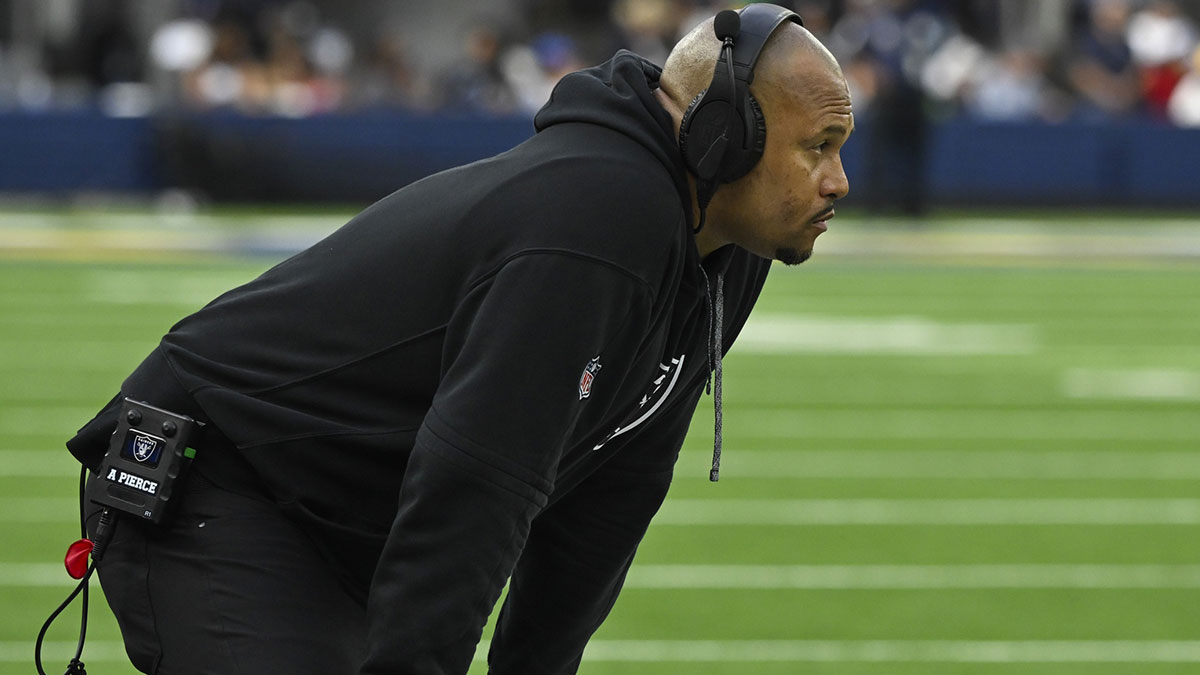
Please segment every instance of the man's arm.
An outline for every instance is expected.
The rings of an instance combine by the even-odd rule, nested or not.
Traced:
[[[638,545],[667,493],[675,463],[702,388],[697,387],[665,412],[657,424],[650,424],[596,472],[538,516],[510,583],[509,593],[497,624],[489,658],[491,675],[564,675],[576,672],[585,644],[613,607]]]
[[[620,354],[636,345],[643,331],[636,324],[646,319],[648,294],[643,282],[603,262],[560,252],[541,252],[517,257],[469,290],[446,329],[443,379],[418,435],[401,485],[399,508],[377,569],[368,601],[369,643],[363,674],[441,675],[466,672],[487,618],[524,546],[533,518],[547,504],[565,441],[586,401],[578,395],[578,380],[588,362],[599,354]]]

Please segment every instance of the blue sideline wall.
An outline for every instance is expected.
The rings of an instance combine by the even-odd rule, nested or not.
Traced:
[[[230,113],[195,116],[114,119],[94,112],[0,113],[0,192],[66,195],[83,191],[147,194],[176,184],[200,189],[221,201],[368,202],[429,173],[501,152],[532,134],[530,120],[418,115],[389,111],[295,119],[240,116]],[[1115,125],[1070,124],[1050,126],[1031,124],[986,125],[956,120],[930,128],[925,175],[930,202],[944,204],[1200,206],[1200,130],[1186,130],[1149,122],[1128,122]],[[857,198],[867,188],[863,180],[869,129],[862,126],[845,150],[846,166]]]

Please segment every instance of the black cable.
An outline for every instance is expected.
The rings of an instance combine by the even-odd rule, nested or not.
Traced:
[[[93,562],[80,582],[68,597],[56,608],[43,625],[37,637],[35,645],[35,664],[39,675],[47,675],[42,666],[41,653],[45,636],[50,626],[57,617],[87,586],[96,564]],[[71,662],[66,672],[70,675],[86,673],[82,670],[83,664],[79,660],[80,652],[77,652],[76,656]]]
[[[64,675],[87,675],[81,658],[86,638],[88,614],[89,610],[88,595],[89,582],[98,562],[102,556],[112,532],[116,515],[105,507],[100,514],[92,551],[92,561],[78,584],[68,597],[53,611],[39,631],[35,645],[35,665],[39,675],[46,675],[42,662],[41,654],[45,636],[53,622],[70,604],[76,597],[82,594],[80,631],[75,654],[68,665]],[[85,497],[87,470],[84,466],[80,472],[79,495],[80,521],[81,538],[87,539]]]
[[[698,179],[697,184],[697,200],[700,213],[699,222],[693,230],[693,234],[698,234],[706,224],[706,211],[708,205],[722,181],[720,165],[718,165],[717,173],[710,180]],[[737,91],[733,58],[734,41],[732,37],[725,37],[720,57],[725,60],[727,67],[727,90],[726,95],[731,108],[735,107]],[[735,112],[733,123],[738,122]]]

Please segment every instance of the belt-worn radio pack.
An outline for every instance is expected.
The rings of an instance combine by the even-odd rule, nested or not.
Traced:
[[[103,507],[94,528],[94,536],[89,541],[83,520],[86,468],[80,472],[81,539],[70,546],[65,561],[68,573],[80,581],[75,589],[44,623],[35,643],[34,660],[39,675],[46,675],[41,660],[42,645],[50,625],[78,594],[84,595],[80,635],[74,657],[69,664],[65,675],[87,675],[82,660],[87,621],[87,591],[90,577],[101,560],[116,526],[118,511],[157,524],[164,520],[176,486],[176,481],[196,454],[189,445],[198,440],[198,431],[205,425],[189,417],[158,408],[126,397],[120,409],[117,426],[94,481],[99,483],[92,492],[92,501]]]
[[[125,398],[118,417],[118,425],[96,478],[100,483],[99,489],[92,491],[92,502],[156,523],[163,520],[173,493],[176,480],[196,454],[189,446],[203,425],[192,418],[155,407],[146,403]]]

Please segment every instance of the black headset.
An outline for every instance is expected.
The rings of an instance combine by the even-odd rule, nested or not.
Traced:
[[[698,201],[702,214],[718,185],[733,181],[747,174],[759,160],[763,152],[766,135],[766,124],[761,108],[749,90],[757,61],[770,35],[782,24],[789,21],[804,26],[801,17],[791,10],[772,4],[759,3],[749,5],[739,11],[724,10],[715,16],[714,33],[723,43],[710,85],[692,100],[682,118],[679,134],[680,149],[688,169],[696,176]]]

